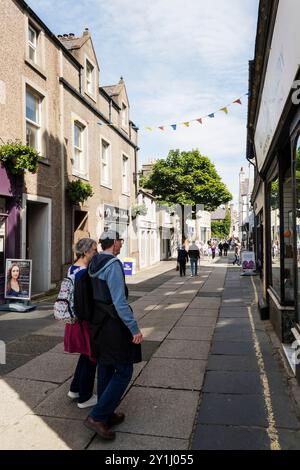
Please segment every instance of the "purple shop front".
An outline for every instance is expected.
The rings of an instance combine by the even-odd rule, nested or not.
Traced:
[[[23,182],[23,177],[8,174],[4,167],[0,165],[0,303],[4,302],[4,286],[5,264],[6,258],[20,258],[20,219],[21,201]]]

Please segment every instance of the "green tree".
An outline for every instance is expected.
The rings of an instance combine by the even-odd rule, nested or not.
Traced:
[[[224,220],[220,221],[212,221],[211,226],[212,237],[220,239],[227,239],[230,233],[231,221],[230,211],[228,209]]]
[[[202,204],[206,210],[211,211],[215,210],[220,205],[229,202],[232,198],[232,196],[218,174],[214,165],[209,158],[200,154],[198,149],[190,151],[171,150],[166,159],[159,159],[153,166],[151,174],[146,178],[141,179],[140,184],[145,188],[150,189],[160,203],[169,205],[178,204],[182,207],[182,234],[184,239],[184,222],[183,211],[185,205],[194,206]]]

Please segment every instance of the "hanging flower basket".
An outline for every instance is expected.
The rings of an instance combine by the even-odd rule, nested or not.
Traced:
[[[143,215],[144,217],[147,213],[147,209],[148,210],[145,204],[139,204],[141,205],[135,204],[137,205],[133,205],[131,209],[131,214],[132,218],[136,218],[139,215]]]
[[[93,196],[93,189],[91,185],[78,179],[79,180],[75,180],[68,183],[66,188],[67,194],[71,203],[74,204],[84,203],[88,198]]]
[[[18,141],[10,141],[0,146],[0,161],[3,165],[11,174],[15,175],[19,175],[23,174],[26,170],[34,174],[38,168],[38,164],[41,158],[39,153],[33,148],[29,146],[25,145]]]

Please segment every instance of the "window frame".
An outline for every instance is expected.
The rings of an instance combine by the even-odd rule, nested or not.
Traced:
[[[39,32],[30,21],[28,21],[28,25],[27,32],[28,33],[27,38],[27,47],[28,45],[27,53],[28,57],[33,63],[37,65],[38,63],[38,40]],[[31,42],[31,41],[29,38],[29,30],[33,31],[35,35],[35,44]],[[34,52],[34,59],[31,58],[30,54],[30,50],[31,48]]]
[[[84,61],[85,65],[85,93],[96,102],[96,65],[86,54],[85,57]],[[92,91],[89,90],[88,78],[87,71],[87,64],[92,67],[92,71],[91,75],[92,81],[90,82]]]
[[[37,147],[33,147],[39,152],[42,153],[42,130],[43,124],[42,113],[43,115],[42,103],[45,97],[44,97],[36,90],[30,85],[26,83],[25,92],[25,139],[27,145],[27,125],[28,125],[37,129]],[[38,110],[39,122],[37,123],[29,118],[27,116],[27,94],[28,92],[36,99],[38,100]]]
[[[122,174],[121,172],[122,180],[122,194],[128,196],[130,196],[130,182],[129,178],[130,170],[130,161],[129,157],[126,153],[122,152],[122,157],[121,168]],[[124,174],[124,163],[125,159],[127,163],[126,166],[126,174]],[[124,181],[126,181],[126,187],[125,189]],[[123,177],[126,176],[126,179]],[[126,190],[127,188],[127,192]]]
[[[89,169],[88,146],[88,127],[87,122],[82,119],[77,115],[73,113],[72,116],[72,154],[71,158],[72,168],[72,175],[76,176],[82,179],[89,180]],[[76,162],[76,158],[75,149],[82,152],[82,157],[85,163],[85,170],[83,173],[80,169],[80,159],[78,167],[75,166]],[[77,127],[80,127],[81,129],[82,149],[81,149],[75,145],[75,130],[74,128],[77,123]]]
[[[100,185],[109,189],[112,189],[112,146],[110,141],[106,138],[102,136],[100,136]],[[108,152],[108,160],[107,164],[108,168],[108,180],[103,179],[102,164],[103,166],[103,147],[102,142],[104,142],[109,145],[108,146],[109,151]]]

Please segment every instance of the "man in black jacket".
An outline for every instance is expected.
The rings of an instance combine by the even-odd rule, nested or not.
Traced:
[[[188,255],[190,259],[191,269],[191,277],[197,276],[197,272],[198,258],[200,261],[200,251],[197,245],[194,242],[189,246]]]
[[[91,322],[91,350],[93,355],[98,361],[98,384],[97,389],[98,401],[85,421],[85,425],[104,439],[111,440],[115,438],[115,433],[109,428],[120,423],[124,420],[125,414],[115,411],[131,379],[133,371],[133,363],[141,362],[141,343],[143,338],[128,302],[128,294],[123,267],[117,256],[120,252],[122,242],[118,233],[112,230],[108,230],[101,235],[100,240],[103,251],[95,256],[90,263],[89,270],[93,288],[94,308],[93,318]]]
[[[188,254],[186,250],[184,245],[182,245],[181,248],[180,247],[178,251],[177,262],[179,263],[180,273],[180,277],[185,276],[186,276],[186,264],[188,261]]]

